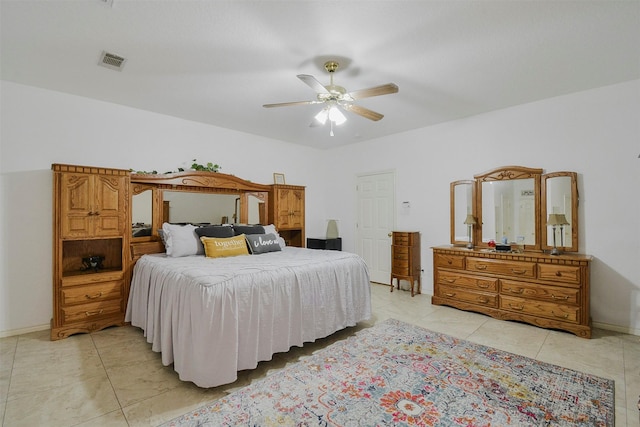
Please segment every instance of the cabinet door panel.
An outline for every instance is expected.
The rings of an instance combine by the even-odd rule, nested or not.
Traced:
[[[97,176],[95,182],[96,208],[93,216],[95,223],[95,235],[102,237],[119,235],[123,232],[125,223],[125,196],[126,192],[124,188],[126,182],[124,178],[119,177]]]
[[[91,176],[82,174],[63,174],[61,177],[61,201],[60,205],[61,209],[61,233],[63,238],[84,236],[91,234],[91,218],[89,214],[92,210],[93,206],[92,193],[92,183]]]

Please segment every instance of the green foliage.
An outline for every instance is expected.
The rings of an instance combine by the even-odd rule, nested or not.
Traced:
[[[197,159],[192,159],[193,162],[189,170],[214,172],[218,172],[221,168],[218,164],[214,164],[211,162],[206,163],[206,165],[201,164],[197,163]],[[155,170],[151,171],[135,171],[132,169],[130,169],[131,172],[137,174],[147,174],[156,175],[159,173]],[[183,172],[186,170],[180,166],[176,171],[168,171],[163,174],[169,174],[179,172]]]
[[[205,165],[200,164],[196,163],[197,159],[193,159],[193,164],[191,165],[191,169],[198,171],[202,171],[217,172],[221,168],[218,164],[214,164],[211,162],[209,162]]]

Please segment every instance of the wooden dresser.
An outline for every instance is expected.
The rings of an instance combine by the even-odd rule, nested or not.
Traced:
[[[54,236],[53,261],[53,315],[51,329],[51,340],[65,338],[74,333],[95,331],[111,326],[124,324],[124,319],[128,286],[127,278],[129,233],[129,191],[130,173],[126,170],[55,164],[51,166],[54,174],[53,199]],[[101,268],[93,268],[85,261],[88,256],[101,256]]]
[[[589,293],[590,256],[570,254],[554,256],[541,253],[504,253],[485,250],[472,250],[450,246],[433,247],[434,265],[434,294],[431,302],[436,305],[447,305],[461,309],[483,313],[498,319],[523,321],[540,327],[564,330],[585,338],[591,337]]]
[[[400,287],[400,280],[407,280],[410,284],[411,296],[421,293],[421,263],[420,232],[392,231],[392,238],[391,255],[392,261],[390,283],[392,293],[394,288],[393,282],[394,278],[397,280],[398,290]],[[414,290],[414,284],[417,280],[417,286]]]

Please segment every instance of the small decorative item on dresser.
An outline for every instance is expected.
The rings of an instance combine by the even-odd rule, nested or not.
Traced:
[[[556,227],[560,225],[561,233],[561,248],[564,244],[562,236],[564,232],[564,225],[569,225],[569,224],[564,214],[549,214],[548,220],[546,225],[552,227],[553,237],[553,248],[550,253],[550,255],[559,255],[560,253],[556,244]]]
[[[473,249],[474,247],[472,240],[472,229],[475,224],[476,224],[476,220],[472,214],[468,214],[464,222],[468,227],[468,238],[469,240],[467,245],[467,249]]]
[[[285,184],[285,175],[281,173],[275,173],[273,174],[274,180],[274,184],[278,184],[283,185]]]

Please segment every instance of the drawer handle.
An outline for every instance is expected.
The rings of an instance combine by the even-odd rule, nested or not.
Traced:
[[[489,288],[490,285],[488,284],[478,284],[476,285],[480,288],[485,289]]]
[[[453,297],[457,294],[453,293],[445,293],[445,296],[449,297]]]
[[[561,277],[562,275],[563,274],[559,271],[556,271],[555,274],[557,277]]]
[[[517,270],[513,269],[511,270],[513,274],[519,274],[519,275],[527,273],[526,272],[526,270]]]
[[[490,301],[486,298],[478,298],[477,301],[484,304],[486,304]]]
[[[94,295],[90,295],[86,294],[85,297],[88,299],[94,299],[99,298],[103,296],[103,294],[102,292],[98,292],[100,293]]]
[[[567,319],[569,316],[569,314],[559,315],[554,313],[556,312],[552,311],[551,310],[551,314],[556,317],[564,319]]]
[[[513,288],[509,288],[508,291],[511,293],[518,294],[522,294],[524,290],[523,288],[519,288],[517,289]]]
[[[452,264],[452,260],[447,260],[447,262],[450,266]]]
[[[445,278],[444,280],[447,282],[452,284],[455,283],[456,279]]]
[[[86,311],[85,313],[87,317],[90,316],[102,314],[104,310],[102,309],[95,311]]]
[[[569,296],[557,296],[553,294],[551,294],[551,298],[555,300],[568,300],[569,298]]]
[[[478,264],[476,265],[476,269],[481,270],[486,270],[487,268],[487,266],[486,265]]]
[[[523,305],[519,306],[514,306],[513,304],[509,304],[509,307],[515,310],[521,311],[525,308],[524,307]]]

